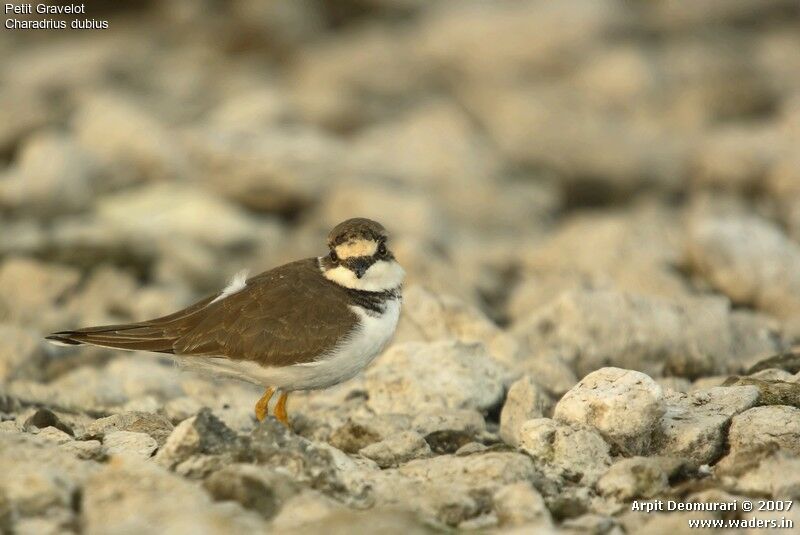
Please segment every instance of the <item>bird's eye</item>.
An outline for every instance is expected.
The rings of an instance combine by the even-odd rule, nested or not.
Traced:
[[[385,256],[387,253],[387,249],[385,244],[384,243],[380,243],[378,247],[377,251],[380,256]]]
[[[338,256],[334,250],[331,250],[330,255],[330,259],[335,262],[339,261],[338,260]]]

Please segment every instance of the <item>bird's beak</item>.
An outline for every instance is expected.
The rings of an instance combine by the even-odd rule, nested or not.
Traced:
[[[361,279],[370,266],[369,260],[365,260],[357,259],[353,264],[353,270],[357,278]]]

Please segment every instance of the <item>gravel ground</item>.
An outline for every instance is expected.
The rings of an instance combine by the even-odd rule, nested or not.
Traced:
[[[0,32],[0,503],[0,533],[435,533],[452,528],[497,533],[683,533],[691,519],[790,519],[800,526],[800,509],[765,512],[642,512],[632,505],[645,500],[711,503],[760,498],[800,500],[800,356],[789,351],[800,339],[800,14],[796,0],[601,1],[237,0],[228,1],[88,2],[87,16],[109,20],[109,30]],[[289,403],[291,429],[252,417],[258,388],[181,371],[166,359],[147,354],[51,347],[41,337],[50,331],[92,324],[128,322],[166,314],[220,288],[243,267],[255,272],[324,251],[324,236],[332,225],[353,215],[379,219],[393,234],[393,249],[408,273],[400,324],[393,342],[364,374],[331,390],[293,395]]]

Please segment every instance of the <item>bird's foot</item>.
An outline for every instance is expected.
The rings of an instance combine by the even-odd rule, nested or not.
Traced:
[[[282,391],[281,394],[275,407],[274,414],[277,420],[283,424],[287,427],[289,427],[287,409],[286,411],[286,406],[288,394]]]
[[[258,401],[255,406],[255,413],[256,419],[260,422],[264,420],[268,414],[268,406],[269,402],[275,391],[275,389],[271,387],[266,389],[264,394]]]

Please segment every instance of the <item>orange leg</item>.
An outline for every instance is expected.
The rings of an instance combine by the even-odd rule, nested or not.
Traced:
[[[258,421],[260,422],[264,420],[268,414],[268,404],[276,389],[270,387],[266,389],[264,394],[255,405],[255,414]]]
[[[274,414],[276,419],[288,427],[288,416],[286,408],[286,404],[288,396],[288,393],[282,392],[275,407]]]

